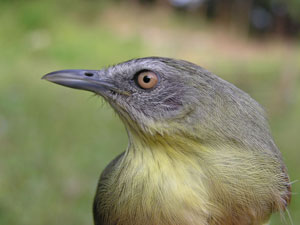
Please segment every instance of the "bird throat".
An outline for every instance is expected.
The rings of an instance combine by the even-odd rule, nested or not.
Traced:
[[[208,212],[205,206],[208,201],[208,196],[205,185],[203,181],[207,179],[200,163],[198,162],[199,158],[187,154],[193,154],[187,152],[183,153],[177,149],[171,144],[164,139],[157,137],[151,140],[146,143],[137,137],[133,137],[132,142],[115,173],[115,177],[117,185],[115,196],[119,196],[115,204],[120,206],[116,211],[118,219],[123,217],[124,223],[119,221],[118,224],[146,224],[152,225],[181,224],[198,225],[200,221],[205,220]],[[134,223],[128,223],[128,221],[134,221]]]
[[[228,159],[235,155],[239,156],[237,152],[230,151],[231,155],[216,156],[213,151],[191,140],[185,140],[181,137],[155,136],[146,140],[131,132],[130,137],[130,145],[114,171],[109,181],[107,193],[111,202],[106,203],[113,208],[108,209],[111,220],[117,218],[117,225],[142,224],[155,225],[260,225],[268,220],[271,207],[261,208],[256,211],[251,209],[252,205],[257,204],[257,200],[268,202],[267,193],[262,192],[261,199],[257,199],[257,195],[250,190],[257,180],[251,180],[249,191],[248,189],[241,190],[233,185],[239,185],[238,180],[227,181],[226,173],[240,178],[242,172],[247,177],[247,171],[236,171],[234,163],[239,164],[239,159],[232,163],[228,171]],[[237,212],[237,217],[232,217],[232,210]],[[257,177],[257,179],[264,179],[268,182],[266,177]],[[253,176],[256,171],[249,171]],[[225,164],[221,157],[225,158]],[[241,183],[246,187],[248,184]],[[236,193],[241,194],[237,197]]]

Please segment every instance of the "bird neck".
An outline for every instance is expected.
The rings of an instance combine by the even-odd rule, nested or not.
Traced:
[[[202,145],[191,139],[177,136],[156,135],[146,138],[135,132],[129,132],[130,144],[123,158],[114,173],[111,182],[115,185],[110,196],[116,196],[114,204],[120,207],[114,209],[117,215],[126,215],[126,221],[135,221],[135,224],[143,224],[146,218],[151,225],[187,224],[191,225],[208,224],[220,224],[216,222],[209,223],[208,220],[222,221],[227,225],[244,225],[255,214],[257,220],[254,224],[260,224],[267,219],[270,213],[269,205],[255,212],[250,210],[257,205],[269,204],[276,197],[280,195],[270,197],[267,190],[273,190],[270,177],[274,174],[261,175],[259,165],[270,165],[269,171],[274,170],[272,159],[266,160],[250,152],[245,152],[238,149],[223,147],[221,151]],[[267,184],[268,188],[256,190],[256,184],[262,180]],[[232,210],[239,212],[235,218],[230,217]],[[253,167],[253,162],[259,166]]]
[[[127,211],[126,215],[138,215],[134,218],[135,224],[142,224],[146,219],[142,217],[147,215],[151,225],[187,224],[192,225],[198,225],[200,221],[205,221],[207,217],[208,194],[204,182],[207,178],[203,169],[204,163],[200,162],[201,158],[192,154],[196,152],[191,149],[197,147],[192,144],[185,144],[177,138],[177,143],[173,137],[152,136],[146,140],[135,133],[129,133],[130,144],[120,165],[118,170],[114,176],[119,178],[117,182],[118,186],[115,190],[120,191],[114,195],[119,196],[116,205],[121,205],[122,201],[127,203],[119,211]]]

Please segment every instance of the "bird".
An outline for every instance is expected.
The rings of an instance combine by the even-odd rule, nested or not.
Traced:
[[[282,156],[273,139],[264,109],[248,94],[202,67],[184,60],[153,56],[133,59],[99,70],[61,70],[46,74],[43,79],[67,87],[89,91],[103,97],[119,116],[127,131],[129,142],[127,149],[110,162],[100,176],[93,204],[94,225],[258,225],[267,224],[272,213],[277,212],[282,214],[286,211],[291,199],[291,183]]]

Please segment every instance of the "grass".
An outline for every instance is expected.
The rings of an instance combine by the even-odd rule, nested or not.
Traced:
[[[109,161],[126,148],[127,140],[125,130],[116,115],[97,97],[91,97],[90,93],[75,91],[51,84],[40,79],[43,74],[59,69],[76,68],[96,69],[135,57],[158,55],[181,58],[195,62],[203,66],[248,92],[266,108],[275,140],[282,152],[292,180],[299,180],[300,112],[299,45],[295,43],[288,45],[279,40],[259,42],[228,34],[221,27],[199,26],[195,23],[190,25],[191,20],[181,21],[179,17],[171,12],[158,9],[147,10],[133,7],[129,9],[122,6],[103,7],[94,2],[87,3],[76,1],[81,7],[68,1],[61,3],[57,1],[50,2],[34,1],[25,3],[2,1],[0,9],[0,169],[0,224],[20,225],[63,224],[92,224],[92,202],[99,174]],[[290,209],[295,225],[300,219],[300,199],[295,193]],[[275,225],[283,224],[277,214],[271,221]],[[300,189],[300,184],[294,183],[292,192],[297,193]]]

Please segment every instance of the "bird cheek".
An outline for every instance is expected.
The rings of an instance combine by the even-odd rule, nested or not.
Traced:
[[[175,97],[176,98],[169,98],[164,101],[164,105],[168,106],[167,107],[167,110],[172,111],[176,111],[180,109],[181,108],[183,108],[183,104],[182,103],[179,99]]]

